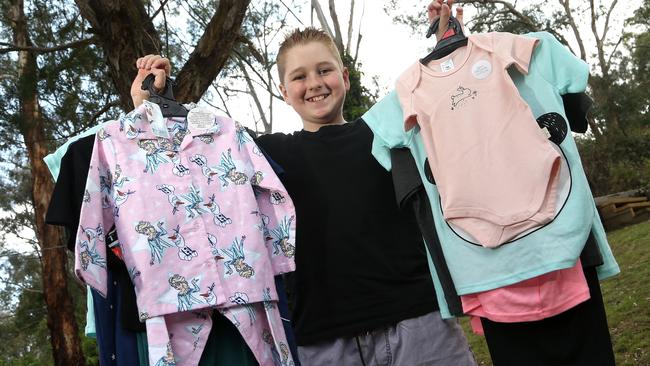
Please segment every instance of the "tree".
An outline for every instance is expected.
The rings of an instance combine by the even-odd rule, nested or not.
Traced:
[[[322,9],[318,0],[311,0],[311,7],[323,29],[333,38],[341,56],[344,66],[348,69],[350,76],[350,89],[347,94],[343,109],[344,109],[344,118],[348,120],[353,120],[359,117],[372,106],[377,98],[377,93],[370,90],[361,83],[361,77],[363,74],[360,70],[361,65],[358,61],[358,53],[362,37],[360,30],[361,24],[357,32],[356,43],[353,43],[354,27],[353,23],[354,19],[355,1],[350,1],[350,12],[347,25],[347,35],[345,39],[336,9],[334,0],[329,0],[328,3],[331,25]]]
[[[48,309],[47,323],[50,330],[50,338],[56,365],[81,365],[85,363],[78,333],[78,328],[72,311],[73,307],[68,291],[65,248],[61,234],[56,228],[45,224],[45,215],[53,187],[49,172],[43,160],[48,150],[46,143],[47,137],[44,118],[38,96],[38,69],[35,49],[29,49],[33,45],[28,29],[23,0],[12,0],[5,11],[13,34],[14,47],[19,47],[17,65],[17,90],[19,105],[19,113],[16,121],[19,132],[24,141],[32,179],[31,190],[31,201],[33,205],[34,225],[41,251],[41,261],[44,275],[42,277],[45,301]]]

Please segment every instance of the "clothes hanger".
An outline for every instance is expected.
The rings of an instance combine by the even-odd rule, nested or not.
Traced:
[[[155,77],[153,74],[149,74],[142,83],[141,90],[148,90],[150,94],[149,101],[159,105],[162,113],[163,117],[186,117],[189,111],[181,104],[176,101],[173,95],[173,90],[174,80],[168,77],[166,79],[165,87],[162,94],[160,94],[155,90],[154,83]]]
[[[445,57],[457,49],[467,45],[468,40],[463,31],[460,22],[454,17],[450,15],[448,29],[438,42],[433,50],[426,56],[419,61],[424,65],[425,65],[432,61]],[[437,18],[430,26],[425,37],[429,38],[437,32],[441,18]]]

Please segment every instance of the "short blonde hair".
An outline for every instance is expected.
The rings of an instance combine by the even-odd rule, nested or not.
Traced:
[[[333,40],[324,30],[313,27],[308,27],[302,30],[297,28],[286,36],[280,46],[276,60],[280,82],[283,83],[284,79],[286,57],[286,53],[292,48],[299,45],[305,45],[312,42],[319,42],[327,47],[335,58],[341,69],[344,67],[338,48]]]

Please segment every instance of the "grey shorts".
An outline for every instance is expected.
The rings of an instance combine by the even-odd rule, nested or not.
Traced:
[[[299,359],[303,366],[407,366],[476,366],[476,362],[461,328],[456,320],[443,320],[438,312],[433,312],[419,317],[407,319],[388,327],[379,329],[350,338],[340,338],[330,341],[308,346],[298,347]]]

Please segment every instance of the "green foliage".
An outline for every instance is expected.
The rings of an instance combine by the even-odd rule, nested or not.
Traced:
[[[600,140],[588,139],[578,139],[577,143],[582,159],[583,166],[591,184],[594,195],[598,196],[648,186],[650,182],[650,127],[639,127],[628,130],[625,134],[614,134]]]
[[[347,93],[343,109],[344,118],[349,121],[352,121],[360,117],[373,105],[378,97],[376,88],[373,92],[361,83],[361,78],[363,74],[360,70],[362,65],[358,63],[354,66],[354,62],[350,56],[346,54],[342,58],[344,65],[348,69],[350,82],[350,89]]]

